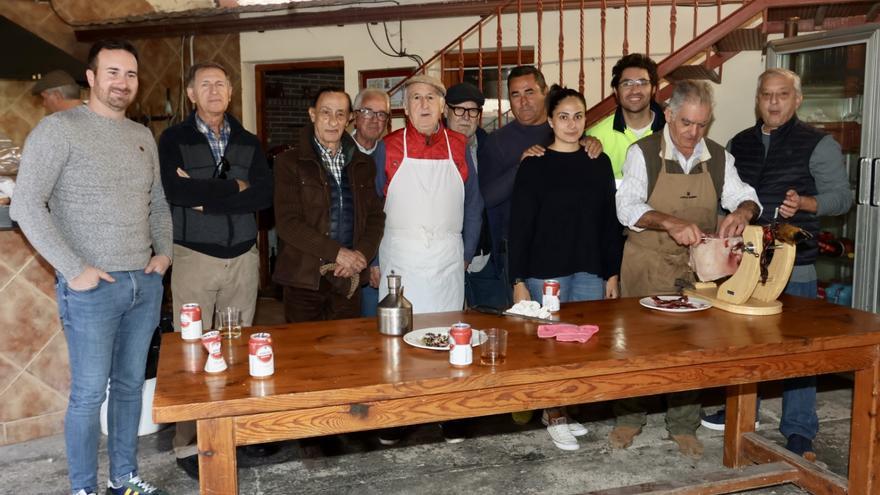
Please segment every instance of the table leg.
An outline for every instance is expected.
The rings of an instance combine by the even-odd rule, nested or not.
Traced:
[[[735,385],[727,387],[726,412],[723,452],[723,463],[726,467],[733,468],[741,467],[752,463],[744,455],[742,434],[754,431],[757,394],[757,384],[752,384]]]
[[[234,441],[234,426],[231,418],[216,418],[197,421],[197,432],[199,459],[200,493],[204,495],[225,495],[238,494],[236,447]]]
[[[848,485],[850,495],[863,495],[876,494],[880,488],[880,466],[877,465],[880,460],[880,418],[878,418],[878,405],[880,405],[880,361],[875,361],[871,368],[856,371],[853,393]]]

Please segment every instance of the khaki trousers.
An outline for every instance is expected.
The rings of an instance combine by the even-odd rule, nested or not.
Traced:
[[[181,306],[187,303],[198,303],[202,311],[203,329],[213,328],[212,321],[215,307],[220,308],[231,306],[241,309],[242,326],[252,325],[256,304],[259,279],[259,258],[256,246],[238,257],[227,259],[209,256],[176,244],[173,247],[174,262],[171,277],[171,283],[174,325],[175,331],[180,331],[179,315]],[[176,426],[176,432],[172,442],[176,457],[181,458],[197,454],[195,422],[179,422]]]

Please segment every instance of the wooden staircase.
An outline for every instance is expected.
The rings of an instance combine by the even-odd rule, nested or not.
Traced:
[[[671,93],[671,82],[683,79],[703,79],[721,83],[723,64],[739,53],[746,51],[759,51],[765,48],[769,34],[781,33],[792,34],[833,29],[877,21],[880,14],[880,0],[845,0],[833,2],[822,0],[617,0],[552,2],[548,0],[546,5],[555,5],[559,21],[559,60],[563,60],[566,49],[562,27],[563,15],[580,14],[580,32],[575,38],[579,41],[580,57],[579,91],[584,92],[584,46],[585,42],[584,11],[598,9],[601,21],[601,40],[590,39],[591,43],[601,42],[601,98],[589,108],[587,115],[588,126],[614,111],[616,103],[613,93],[606,95],[604,89],[611,74],[606,74],[606,17],[613,8],[624,8],[624,38],[621,53],[627,54],[630,50],[628,27],[629,10],[642,9],[646,16],[645,51],[659,40],[651,39],[660,31],[670,37],[672,52],[658,63],[658,72],[663,82],[656,98],[660,101],[667,99]],[[509,0],[497,4],[492,12],[483,17],[414,71],[413,75],[431,71],[433,65],[452,59],[459,61],[458,72],[459,81],[464,77],[465,45],[471,52],[477,51],[480,58],[480,88],[485,90],[482,77],[483,58],[497,51],[496,60],[502,60],[502,47],[507,51],[516,50],[518,62],[524,47],[536,48],[537,66],[541,67],[543,1]],[[675,47],[678,13],[687,7],[693,7],[693,31],[691,39],[683,46]],[[711,5],[717,7],[716,23],[701,33],[697,29],[697,14]],[[523,14],[526,10],[537,11],[537,32],[529,36],[523,24]],[[516,19],[515,39],[513,46],[504,35],[502,16]],[[486,129],[506,123],[507,114],[499,109],[496,119]],[[657,19],[656,10],[657,5],[669,6],[669,17]],[[498,67],[496,94],[501,95],[501,68]],[[722,6],[737,5],[736,9],[722,17]],[[495,41],[494,48],[484,46],[484,37]],[[669,27],[664,30],[652,29],[652,23]],[[441,65],[440,73],[456,69]],[[401,82],[389,91],[392,95],[405,81]],[[501,109],[502,102],[499,95],[497,107]],[[551,81],[554,74],[544,72]]]

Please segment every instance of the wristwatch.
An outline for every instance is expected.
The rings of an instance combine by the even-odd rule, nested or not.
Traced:
[[[525,280],[521,278],[514,278],[512,282],[512,286],[514,287],[519,284],[521,283],[525,284]]]

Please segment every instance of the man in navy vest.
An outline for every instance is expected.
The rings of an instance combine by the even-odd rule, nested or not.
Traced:
[[[817,298],[817,276],[814,264],[818,253],[816,238],[820,229],[819,217],[845,214],[850,208],[853,200],[840,146],[832,137],[799,120],[796,113],[803,100],[800,77],[790,70],[775,68],[766,71],[759,76],[756,98],[756,106],[760,118],[755,126],[743,130],[732,139],[728,145],[740,177],[755,188],[764,208],[758,223],[767,224],[773,220],[774,212],[778,207],[778,221],[790,223],[811,233],[814,238],[798,244],[795,265],[785,290],[787,294],[810,298]],[[787,449],[810,460],[815,459],[812,442],[818,431],[815,378],[807,377],[784,381],[783,406],[780,430],[787,440]],[[724,410],[702,419],[703,426],[718,430],[724,430]]]

